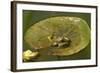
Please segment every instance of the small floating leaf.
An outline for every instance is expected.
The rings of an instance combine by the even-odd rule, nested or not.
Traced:
[[[23,60],[26,61],[31,60],[29,59],[34,58],[40,53],[36,52],[32,52],[31,50],[27,50],[23,52]]]

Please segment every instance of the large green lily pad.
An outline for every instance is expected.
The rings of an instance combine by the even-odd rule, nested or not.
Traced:
[[[34,24],[29,28],[25,34],[24,38],[27,43],[32,47],[30,48],[37,49],[43,49],[47,48],[45,49],[49,50],[49,53],[47,54],[51,55],[64,56],[71,55],[77,53],[83,49],[89,44],[90,36],[90,30],[88,24],[83,19],[76,17],[69,17],[61,16],[59,17],[53,17],[42,20]],[[66,46],[51,46],[56,42],[57,44],[60,43],[58,44],[62,44],[62,42],[59,43],[59,40],[58,42],[56,41],[60,38],[65,38],[69,39],[64,42],[64,43],[68,43],[64,45]]]

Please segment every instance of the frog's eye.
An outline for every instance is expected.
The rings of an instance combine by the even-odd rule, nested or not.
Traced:
[[[49,36],[48,35],[48,39],[50,42],[53,41],[54,35],[53,34]]]
[[[61,42],[63,39],[63,37],[57,37],[56,40],[57,42]]]
[[[66,37],[64,37],[64,38],[65,41],[69,41],[70,39]]]
[[[71,43],[71,39],[70,39],[66,37],[64,37],[63,42],[67,42],[69,45]]]

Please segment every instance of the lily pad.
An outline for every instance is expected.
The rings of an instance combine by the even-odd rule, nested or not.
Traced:
[[[89,44],[90,38],[90,29],[86,21],[80,18],[76,17],[71,17],[62,16],[58,17],[53,17],[42,20],[34,24],[27,30],[25,34],[24,39],[31,47],[31,48],[36,49],[45,49],[49,50],[49,53],[47,54],[51,55],[64,56],[71,55],[77,53],[83,49]]]

